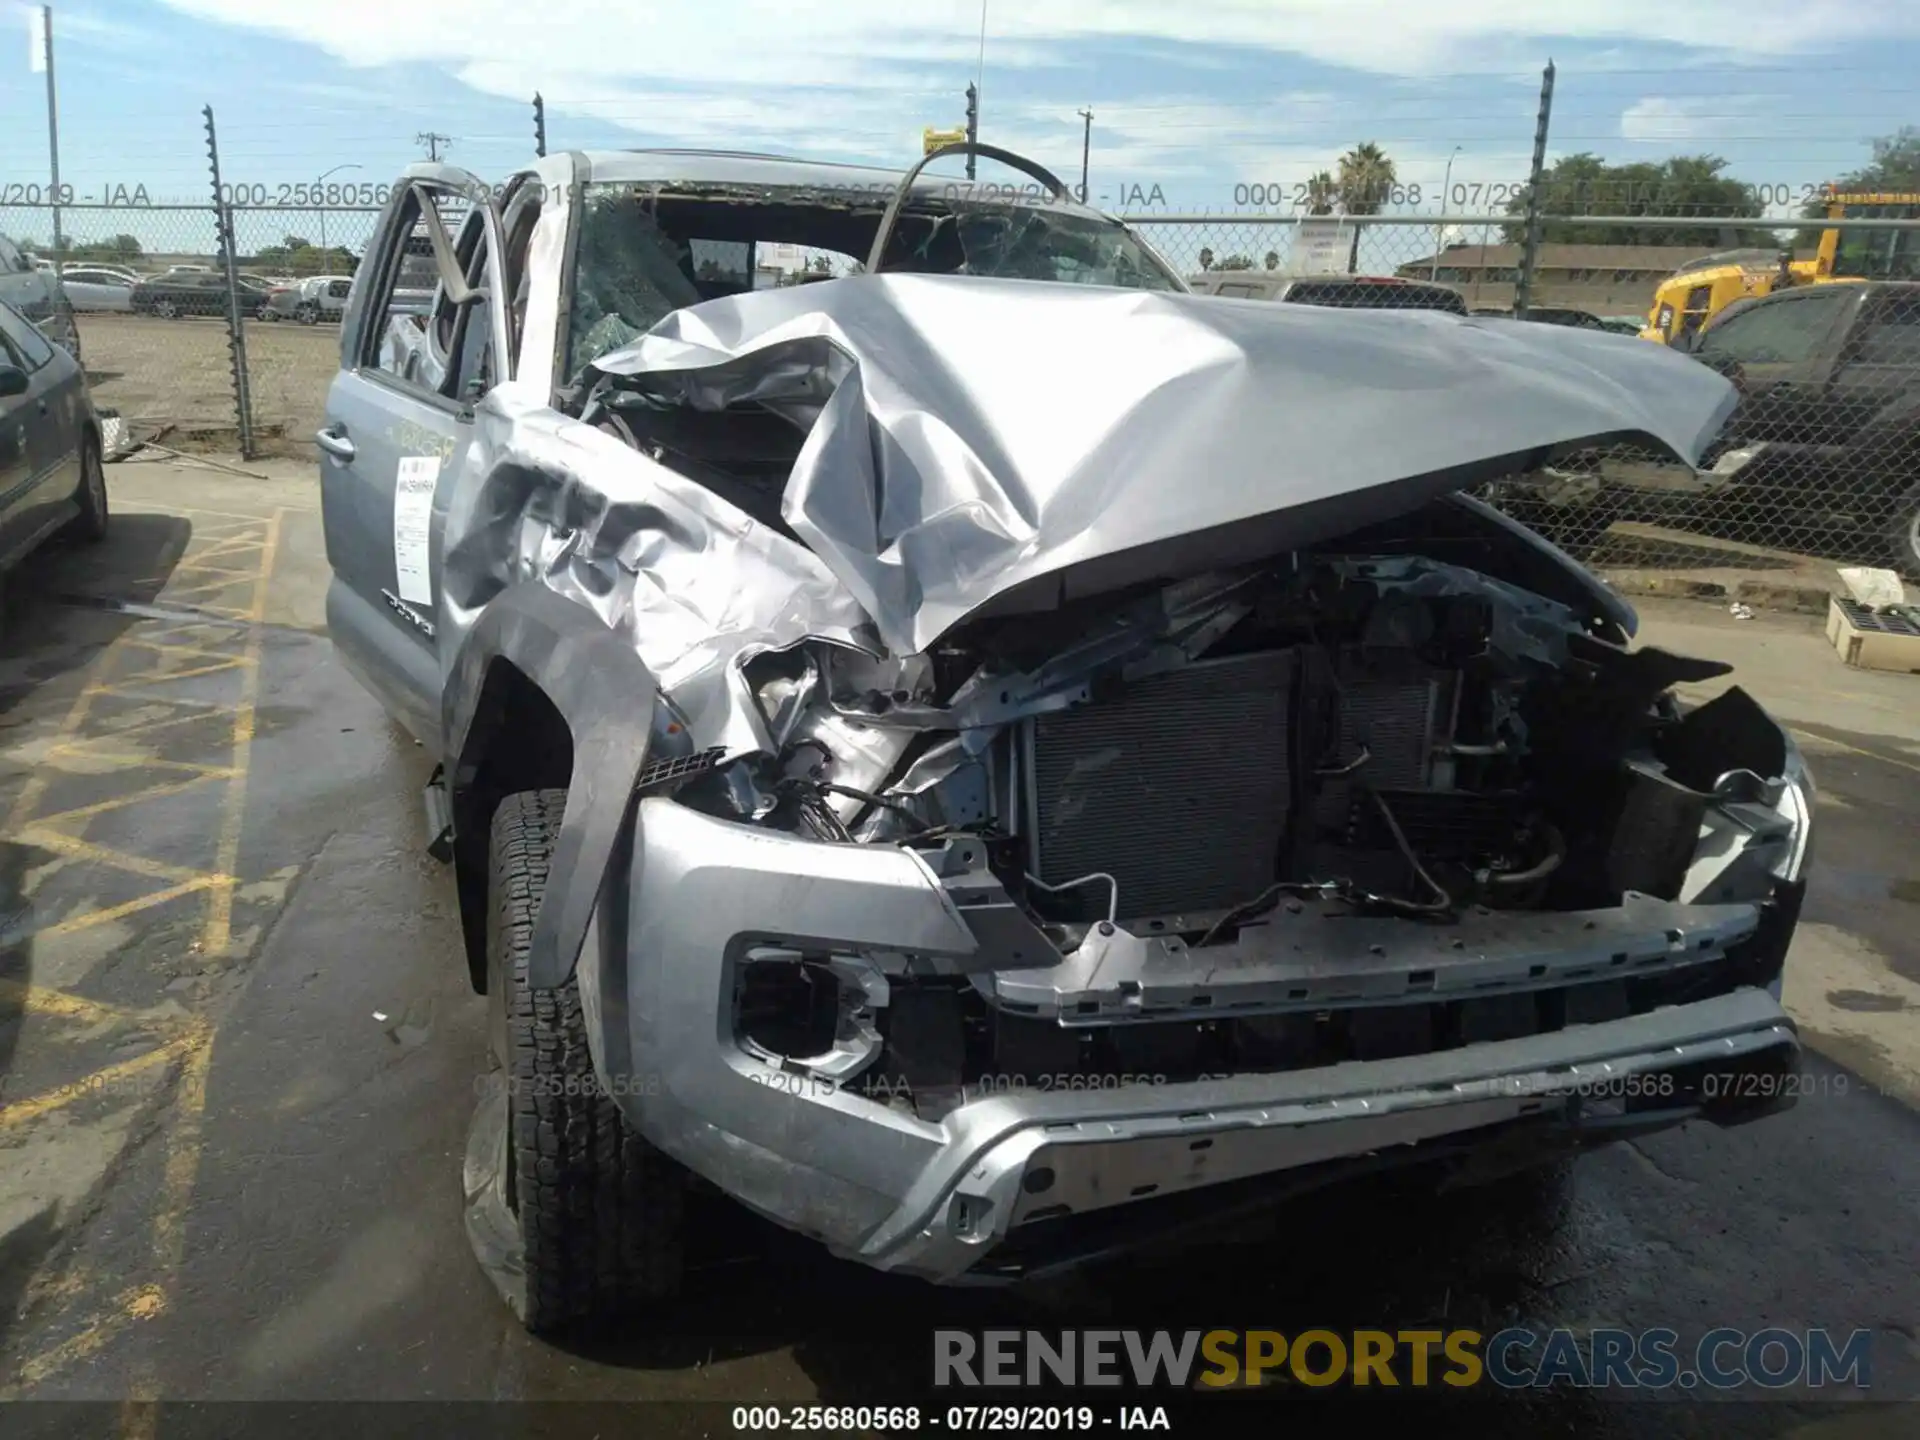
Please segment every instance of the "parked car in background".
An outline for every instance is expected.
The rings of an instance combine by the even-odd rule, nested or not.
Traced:
[[[11,240],[0,236],[0,301],[11,306],[77,359],[81,356],[81,342],[72,307],[51,267],[42,270]]]
[[[1503,510],[1576,554],[1590,548],[1616,519],[1670,523],[1744,542],[1804,548],[1817,537],[1844,534],[1878,552],[1885,565],[1920,581],[1920,282],[1852,281],[1846,284],[1810,285],[1734,300],[1671,346],[1734,381],[1740,403],[1693,467],[1662,462],[1635,447],[1618,445],[1567,455],[1532,477],[1500,481],[1487,492]]]
[[[1886,564],[1920,580],[1920,282],[1872,281],[1785,289],[1729,307],[1698,333],[1689,350],[1694,359],[1727,375],[1741,392],[1741,404],[1701,463],[1712,501],[1759,529],[1838,528],[1875,536]]]
[[[255,308],[255,317],[262,321],[273,322],[292,319],[299,297],[301,281],[286,279],[270,282],[266,293]]]
[[[85,376],[76,358],[52,342],[15,307],[0,301],[0,570],[11,567],[37,546],[63,531],[85,541],[101,540],[106,531],[108,515],[101,434]]]
[[[94,267],[76,266],[62,270],[62,285],[71,307],[78,313],[107,312],[130,312],[132,308],[132,290],[137,281],[118,272]]]
[[[1228,298],[1254,299],[1340,308],[1436,310],[1465,316],[1469,312],[1460,293],[1448,286],[1402,278],[1346,275],[1301,277],[1250,271],[1220,271],[1187,277],[1192,292]]]
[[[1577,308],[1530,306],[1523,318],[1528,322],[1551,324],[1637,336],[1643,323],[1638,317],[1603,317]],[[1482,307],[1468,311],[1471,316],[1495,318],[1514,318],[1512,310]]]
[[[351,292],[352,280],[351,276],[318,276],[302,280],[289,297],[283,293],[275,303],[277,309],[284,304],[286,316],[302,324],[312,325],[323,319],[338,320],[344,312]]]
[[[213,271],[174,271],[162,276],[139,281],[131,288],[129,309],[134,313],[172,319],[187,316],[225,316],[228,312],[228,291],[225,277]],[[242,276],[236,278],[243,313],[256,313],[258,308],[270,296],[271,288],[265,282]]]

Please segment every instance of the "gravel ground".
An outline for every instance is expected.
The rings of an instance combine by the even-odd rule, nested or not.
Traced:
[[[82,350],[97,404],[127,416],[143,435],[168,422],[180,428],[164,443],[191,450],[195,432],[231,451],[236,427],[231,365],[225,324],[214,318],[161,319],[119,314],[88,314],[80,317]],[[339,327],[249,320],[245,328],[256,435],[266,453],[283,450],[305,456],[310,450],[308,438],[321,422],[327,388],[338,366]]]

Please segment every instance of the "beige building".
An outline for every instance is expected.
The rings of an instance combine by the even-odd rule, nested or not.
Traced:
[[[1532,303],[1536,306],[1581,309],[1602,317],[1647,315],[1657,284],[1682,266],[1713,252],[1714,247],[1542,243],[1535,271]],[[1518,272],[1521,247],[1511,244],[1454,244],[1441,251],[1397,268],[1396,275],[1413,279],[1434,279],[1458,287],[1470,308],[1511,309]]]

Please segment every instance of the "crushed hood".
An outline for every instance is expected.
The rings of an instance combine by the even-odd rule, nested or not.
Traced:
[[[1693,462],[1735,405],[1734,387],[1703,365],[1637,339],[1558,327],[1421,312],[1349,310],[980,278],[884,275],[755,292],[682,309],[595,367],[656,399],[711,410],[755,401],[811,429],[784,493],[784,518],[865,613],[893,654],[919,653],[968,615],[1163,574],[1200,556],[1215,565],[1312,543],[1528,464],[1569,445],[1617,437]]]

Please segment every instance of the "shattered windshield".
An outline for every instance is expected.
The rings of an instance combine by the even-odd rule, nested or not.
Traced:
[[[1173,291],[1179,286],[1144,246],[1122,226],[1092,216],[1036,206],[973,206],[958,211],[944,222],[954,228],[963,260],[954,272],[1003,279],[1024,279],[1158,291]],[[936,225],[923,248],[936,250],[940,226]]]
[[[855,198],[814,190],[659,192],[630,184],[590,185],[582,215],[569,321],[567,379],[576,378],[591,361],[629,343],[678,308],[749,290],[809,283],[862,273],[888,196],[866,191]],[[970,275],[1159,291],[1179,291],[1181,282],[1125,227],[1096,215],[1036,204],[991,202],[925,197],[901,212],[883,269],[910,273]]]

